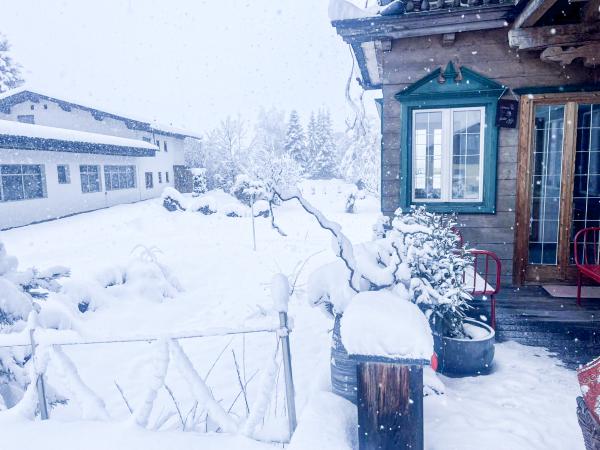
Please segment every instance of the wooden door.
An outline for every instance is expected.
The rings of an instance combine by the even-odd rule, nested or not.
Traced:
[[[575,279],[576,273],[572,263],[572,238],[580,228],[600,225],[600,93],[543,95],[523,97],[521,101],[520,135],[519,142],[515,257],[514,264],[515,283],[569,282]]]

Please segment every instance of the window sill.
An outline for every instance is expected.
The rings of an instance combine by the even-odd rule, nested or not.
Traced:
[[[458,202],[412,202],[411,205],[418,206],[425,206],[428,212],[443,213],[472,214],[494,214],[496,213],[494,205],[486,205],[485,202],[462,203]]]

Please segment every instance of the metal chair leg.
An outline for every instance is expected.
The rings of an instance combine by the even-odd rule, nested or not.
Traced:
[[[577,305],[580,306],[581,306],[581,295],[582,281],[582,277],[581,272],[578,271],[577,288]]]

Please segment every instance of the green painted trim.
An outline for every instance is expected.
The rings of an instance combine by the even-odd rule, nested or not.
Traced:
[[[560,86],[544,86],[526,87],[514,89],[513,90],[514,93],[519,95],[536,94],[566,93],[583,92],[587,92],[600,91],[600,82],[595,84],[583,84]]]
[[[437,70],[412,85],[407,89],[394,96],[401,104],[401,153],[400,180],[401,186],[398,206],[406,210],[412,205],[426,205],[431,212],[449,212],[479,214],[496,214],[498,129],[495,125],[496,115],[496,107],[499,96],[505,91],[504,87],[466,68],[461,68],[462,80],[458,81],[451,78],[454,68],[449,64],[444,73],[450,75],[443,84],[438,82],[437,91],[418,92],[425,86],[440,76],[441,70]],[[421,109],[435,109],[469,107],[472,106],[485,107],[483,187],[483,200],[479,202],[452,202],[436,203],[412,201],[412,123],[413,111]],[[465,86],[473,82],[474,90],[465,90]]]

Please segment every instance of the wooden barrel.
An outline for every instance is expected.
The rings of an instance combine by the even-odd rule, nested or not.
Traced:
[[[340,330],[341,320],[341,315],[336,315],[332,337],[331,356],[331,379],[332,391],[336,394],[356,404],[357,402],[357,362],[349,359],[348,353],[342,343]]]

